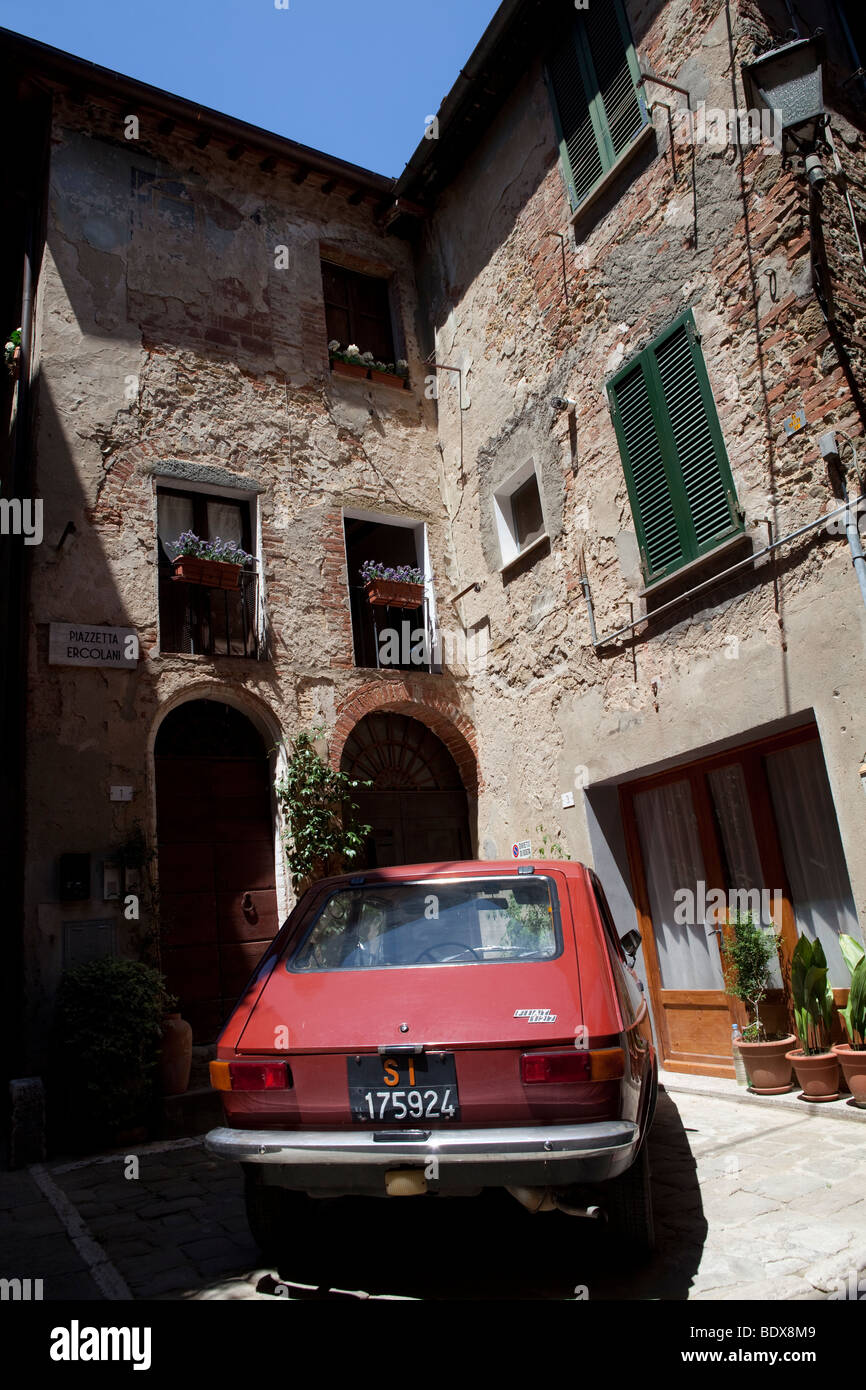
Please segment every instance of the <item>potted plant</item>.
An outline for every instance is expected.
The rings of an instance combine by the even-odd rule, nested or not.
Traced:
[[[849,995],[845,1008],[839,1011],[849,1042],[834,1045],[833,1050],[838,1058],[855,1107],[866,1108],[866,955],[862,946],[850,936],[842,934],[839,939],[840,949],[851,976]]]
[[[4,360],[10,374],[13,378],[17,377],[20,362],[21,348],[21,329],[19,328],[11,332],[4,346]]]
[[[169,543],[168,548],[175,552],[172,561],[172,579],[214,588],[237,589],[241,570],[254,557],[246,552],[234,541],[224,541],[218,537],[213,540],[204,540],[190,530],[181,534],[177,541]]]
[[[360,568],[360,577],[365,586],[368,602],[373,606],[391,606],[409,609],[417,608],[422,604],[424,592],[423,573],[419,568],[406,565],[391,568],[380,562],[365,561]]]
[[[139,961],[107,957],[64,971],[57,997],[56,1034],[55,1100],[65,1114],[65,1139],[91,1148],[110,1141],[121,1143],[144,1137],[154,1116],[165,1013],[175,1002],[167,992],[162,974],[154,968]]]
[[[408,363],[403,359],[398,359],[396,363],[383,363],[376,360],[371,367],[371,380],[380,384],[399,389],[408,389]]]
[[[758,1010],[771,985],[770,962],[775,958],[778,947],[778,939],[774,932],[755,922],[751,912],[736,912],[728,921],[729,932],[721,946],[726,992],[745,1003],[750,1019],[740,1039],[735,1042],[743,1061],[751,1091],[763,1095],[782,1094],[792,1089],[792,1066],[786,1055],[796,1040],[793,1034],[767,1034]]]
[[[354,344],[350,344],[344,350],[336,339],[329,343],[329,356],[331,371],[337,375],[367,379],[368,375],[368,364],[362,360],[360,349]]]
[[[829,985],[826,959],[820,940],[811,941],[804,935],[800,935],[791,960],[791,985],[796,1026],[802,1047],[786,1054],[794,1068],[805,1100],[828,1101],[838,1099],[839,1061],[830,1046],[830,1030],[834,1005],[832,990]]]

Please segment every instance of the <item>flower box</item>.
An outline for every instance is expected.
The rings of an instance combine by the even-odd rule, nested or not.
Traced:
[[[366,585],[366,596],[371,606],[389,606],[413,609],[420,607],[423,601],[424,591],[424,584],[378,579],[372,579]]]
[[[179,555],[172,562],[172,579],[213,588],[236,590],[239,585],[239,579],[242,565],[187,555]]]
[[[331,359],[330,365],[332,373],[352,378],[369,379],[369,369],[365,364],[361,363],[347,362],[337,359]]]
[[[400,390],[404,390],[409,388],[409,383],[407,378],[394,373],[381,372],[374,369],[370,369],[370,379],[376,383]]]

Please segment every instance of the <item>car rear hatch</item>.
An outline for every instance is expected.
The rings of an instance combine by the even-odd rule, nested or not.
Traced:
[[[497,874],[489,880],[433,880],[399,885],[404,918],[394,930],[354,934],[355,950],[346,954],[345,933],[329,933],[321,913],[314,928],[297,933],[275,965],[230,1052],[221,1047],[220,1057],[279,1059],[287,1062],[289,1086],[285,1091],[231,1091],[223,1097],[233,1123],[328,1129],[365,1125],[369,1127],[518,1124],[606,1118],[615,1113],[617,1086],[589,1072],[572,907],[564,874],[546,867],[531,880]],[[393,920],[395,902],[375,886],[359,915],[370,920],[369,902],[384,903]],[[376,965],[369,951],[392,949],[399,940],[401,964]],[[406,909],[409,888],[415,892],[414,919]],[[528,1071],[525,1059],[530,1053],[538,1063]]]

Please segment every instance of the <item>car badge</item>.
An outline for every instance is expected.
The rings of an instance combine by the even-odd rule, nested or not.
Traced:
[[[530,1023],[552,1023],[556,1021],[557,1015],[551,1013],[548,1008],[535,1008],[531,1009],[519,1009],[515,1011],[514,1018],[525,1018]]]

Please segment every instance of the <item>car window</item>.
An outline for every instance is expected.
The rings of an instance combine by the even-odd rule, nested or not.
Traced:
[[[376,884],[339,889],[327,900],[306,937],[287,962],[289,969],[297,971],[334,970],[544,960],[559,954],[561,940],[558,905],[554,883],[543,876],[509,877],[497,879],[431,880],[412,883]]]

